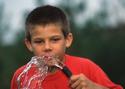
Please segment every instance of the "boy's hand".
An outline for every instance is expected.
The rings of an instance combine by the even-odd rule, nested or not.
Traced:
[[[73,89],[109,89],[107,88],[102,86],[95,83],[88,79],[85,75],[81,74],[77,75],[72,75],[69,82],[69,86]]]

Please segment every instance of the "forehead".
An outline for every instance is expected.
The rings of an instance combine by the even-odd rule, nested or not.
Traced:
[[[45,37],[55,35],[63,35],[63,33],[61,29],[61,26],[57,24],[49,24],[45,25],[44,26],[42,25],[38,25],[33,28],[30,32],[31,37]]]

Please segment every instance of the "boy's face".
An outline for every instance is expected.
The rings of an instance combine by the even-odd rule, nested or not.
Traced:
[[[30,41],[26,39],[25,42],[26,45],[29,50],[35,54],[33,55],[40,56],[49,55],[54,56],[58,56],[61,61],[62,61],[64,60],[64,56],[66,47],[69,47],[71,45],[72,41],[73,37],[72,39],[72,35],[70,32],[66,38],[65,38],[63,34],[60,26],[56,24],[49,24],[44,26],[40,25],[35,26],[35,28],[30,31],[31,39],[31,43]]]

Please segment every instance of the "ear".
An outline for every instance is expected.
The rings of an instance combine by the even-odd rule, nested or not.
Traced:
[[[66,46],[68,49],[71,45],[73,40],[73,36],[72,33],[69,33],[66,38]]]
[[[28,39],[23,40],[25,41],[25,44],[28,49],[28,50],[32,52],[33,51],[31,43]]]

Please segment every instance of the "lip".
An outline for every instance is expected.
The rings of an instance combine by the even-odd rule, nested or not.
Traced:
[[[46,53],[44,54],[42,54],[41,57],[45,56],[48,57],[54,57],[54,54]]]
[[[51,54],[46,53],[46,54],[41,55],[41,57],[44,61],[48,62],[48,61],[56,59],[55,58],[55,56]]]
[[[49,66],[53,66],[58,63],[57,61],[57,57],[51,54],[44,54],[42,57],[44,61],[45,59],[46,64]]]
[[[55,66],[53,65],[58,64],[58,56],[54,55],[56,54],[49,53],[45,53],[40,55],[41,58],[47,66]]]
[[[57,61],[52,59],[52,60],[47,61],[46,65],[47,64],[49,66],[55,66],[56,63],[57,65]]]

